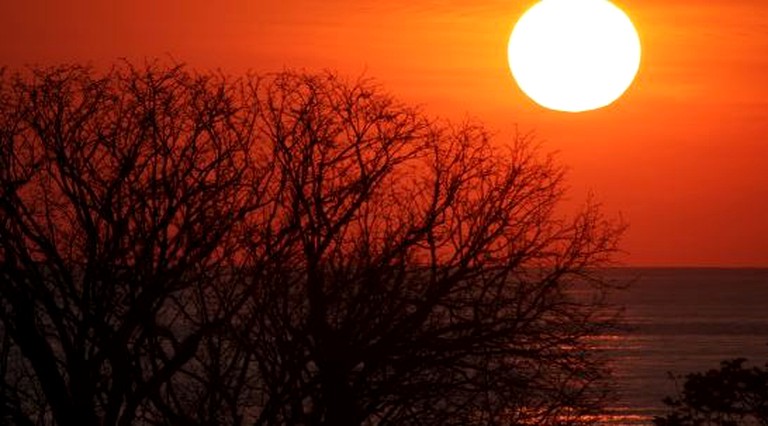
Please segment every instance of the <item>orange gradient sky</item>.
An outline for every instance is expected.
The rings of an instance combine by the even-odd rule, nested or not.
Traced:
[[[501,142],[516,130],[535,133],[546,151],[557,151],[570,170],[571,197],[578,201],[591,191],[609,214],[621,214],[630,225],[621,247],[627,252],[624,262],[631,265],[768,266],[768,20],[768,1],[759,0],[624,0],[616,2],[631,16],[640,34],[644,56],[637,79],[624,96],[606,109],[577,114],[547,111],[526,98],[516,86],[507,67],[506,48],[513,24],[534,1],[418,0],[273,0],[220,0],[51,1],[29,0],[0,2],[0,65],[17,66],[77,61],[102,66],[118,60],[170,59],[204,69],[220,68],[226,72],[333,69],[347,75],[375,77],[389,91],[405,101],[421,104],[427,113],[450,118],[477,118],[496,131]]]

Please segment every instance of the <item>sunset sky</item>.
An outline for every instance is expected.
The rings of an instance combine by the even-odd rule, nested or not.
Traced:
[[[577,114],[548,111],[528,100],[517,87],[509,71],[506,57],[508,37],[517,19],[535,1],[493,0],[375,0],[265,0],[69,1],[13,0],[0,3],[0,65],[16,68],[26,65],[83,62],[104,67],[123,57],[135,61],[157,58],[183,62],[200,69],[221,69],[227,72],[331,69],[350,76],[375,77],[387,91],[407,102],[421,105],[428,114],[455,119],[476,118],[497,133],[499,144],[509,140],[515,130],[535,133],[545,151],[556,151],[569,170],[570,197],[576,202],[592,192],[609,215],[620,215],[631,225],[622,243],[627,265],[726,266],[768,266],[768,12],[766,0],[624,0],[616,2],[631,17],[640,34],[644,54],[638,77],[625,95],[608,108]]]

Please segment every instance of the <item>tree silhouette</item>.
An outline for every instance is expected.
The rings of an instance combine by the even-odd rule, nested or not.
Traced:
[[[126,424],[160,417],[175,418],[166,405],[177,396],[171,380],[198,353],[202,339],[220,329],[226,318],[204,296],[236,264],[234,232],[260,199],[256,182],[258,167],[250,167],[249,137],[240,123],[249,119],[231,104],[230,88],[215,76],[193,76],[179,68],[136,70],[126,67],[98,78],[85,68],[75,66],[38,70],[29,76],[3,76],[0,109],[0,265],[4,367],[3,372],[3,413],[19,423],[98,424]]]
[[[676,396],[663,399],[669,411],[666,415],[654,417],[654,424],[662,426],[722,426],[751,424],[760,425],[768,425],[768,369],[759,367],[745,368],[746,359],[739,358],[722,362],[719,369],[713,369],[700,373],[691,373],[686,375],[682,392]]]
[[[601,331],[599,298],[576,300],[566,290],[578,283],[599,291],[603,289],[593,270],[613,249],[617,230],[605,224],[592,206],[569,222],[558,219],[553,211],[562,194],[562,170],[549,158],[539,159],[529,141],[522,138],[511,147],[495,148],[483,128],[469,124],[454,126],[427,121],[418,111],[401,105],[364,81],[349,85],[332,76],[281,74],[264,83],[258,93],[262,141],[273,152],[276,169],[271,216],[252,246],[274,268],[256,277],[253,306],[241,321],[254,326],[244,328],[239,339],[256,364],[255,386],[266,399],[258,409],[263,423],[360,424],[452,424],[554,422],[595,409],[603,394],[600,371],[589,353],[586,339]]]
[[[418,110],[399,103],[368,80],[346,81],[330,73],[316,75],[288,72],[237,79],[153,65],[138,69],[126,64],[102,75],[78,66],[34,70],[31,74],[3,75],[0,93],[0,307],[2,410],[5,419],[20,424],[452,424],[580,424],[599,409],[607,395],[607,373],[590,339],[613,325],[613,311],[602,302],[609,287],[596,269],[609,261],[622,227],[606,222],[592,203],[569,220],[555,211],[564,191],[563,168],[522,135],[509,146],[494,145],[480,124],[431,121]]]

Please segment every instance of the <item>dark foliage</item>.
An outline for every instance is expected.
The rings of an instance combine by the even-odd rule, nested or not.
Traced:
[[[722,362],[719,369],[712,369],[703,373],[692,373],[685,376],[682,393],[675,397],[668,397],[663,400],[670,410],[664,417],[654,418],[654,424],[661,426],[715,425],[719,426],[744,425],[768,425],[768,369],[757,367],[744,367],[745,359],[741,358]]]
[[[235,79],[152,65],[138,70],[126,64],[102,75],[76,65],[1,76],[0,93],[0,416],[15,424],[330,424],[577,424],[600,408],[607,395],[607,375],[590,339],[612,326],[613,312],[602,302],[609,286],[595,270],[609,261],[621,228],[605,221],[591,203],[569,220],[555,212],[564,190],[562,168],[521,136],[509,146],[495,146],[480,125],[437,122],[385,95],[369,81],[346,82],[332,74],[310,75],[290,73]]]

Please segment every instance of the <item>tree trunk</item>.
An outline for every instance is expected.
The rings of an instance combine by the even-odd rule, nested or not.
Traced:
[[[356,426],[360,424],[360,418],[355,396],[347,379],[347,372],[342,362],[334,360],[325,363],[321,368],[321,376],[322,394],[325,412],[325,418],[322,425],[347,426]]]

